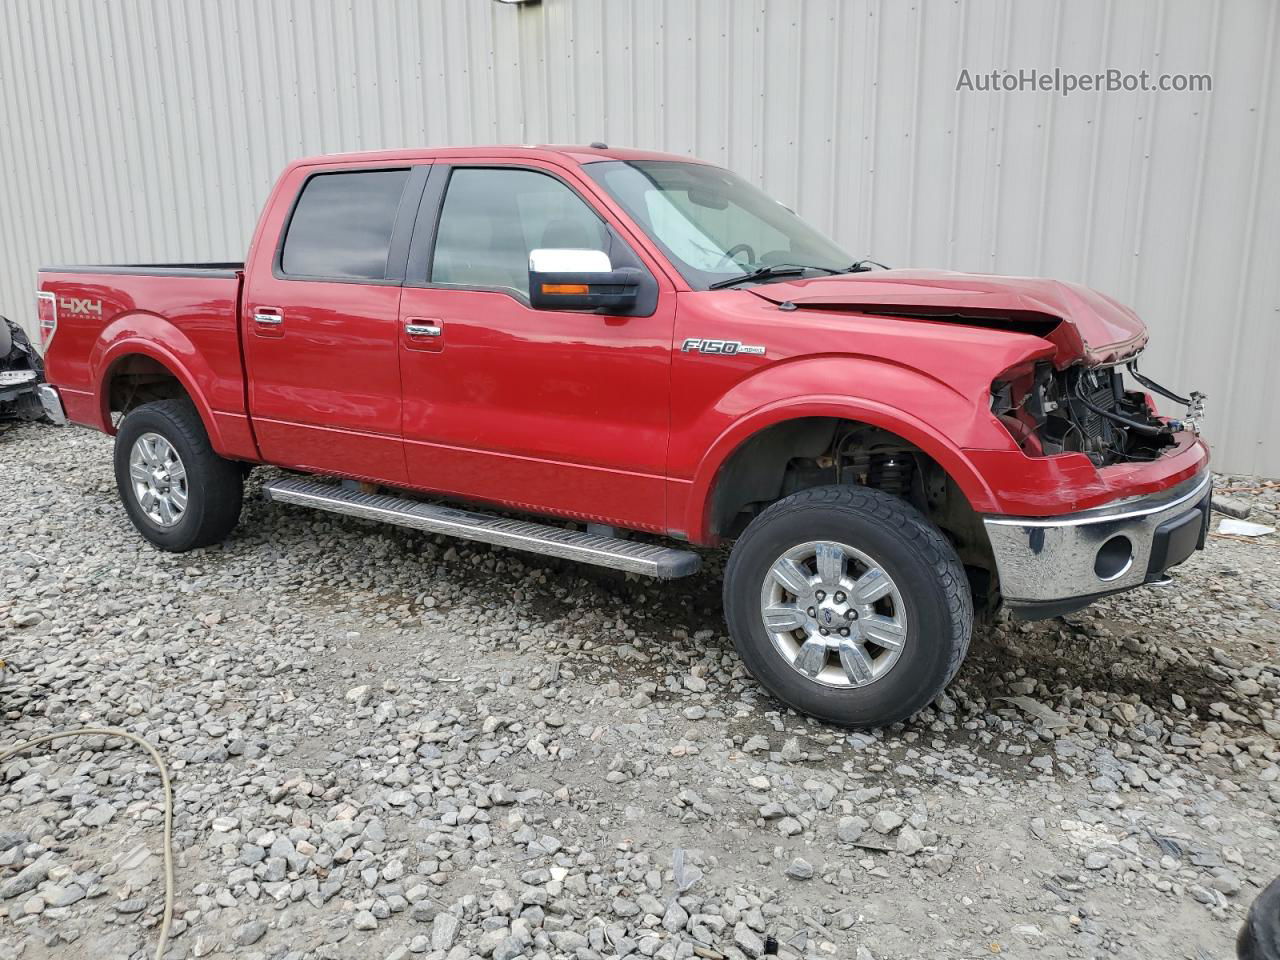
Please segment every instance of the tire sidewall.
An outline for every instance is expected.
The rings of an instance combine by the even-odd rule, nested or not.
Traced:
[[[120,498],[132,522],[148,541],[162,549],[175,552],[189,549],[199,536],[208,502],[208,479],[199,467],[200,454],[165,411],[142,407],[125,416],[117,433],[114,452],[114,467]],[[157,433],[172,445],[181,460],[187,476],[188,503],[178,524],[166,527],[157,524],[146,515],[137,499],[129,473],[129,459],[135,441],[144,433]]]
[[[736,648],[752,675],[775,696],[799,710],[830,722],[853,726],[878,726],[906,719],[928,703],[947,681],[954,629],[946,594],[931,563],[899,530],[846,506],[812,504],[770,518],[766,513],[735,545],[726,576],[725,610]],[[784,659],[764,626],[760,611],[760,595],[770,566],[791,547],[810,541],[840,542],[860,550],[878,563],[894,582],[903,598],[907,622],[907,638],[900,658],[885,676],[862,688],[827,687],[805,678]]]

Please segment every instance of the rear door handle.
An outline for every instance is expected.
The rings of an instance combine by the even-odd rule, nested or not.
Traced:
[[[411,322],[406,324],[405,331],[409,336],[418,337],[441,337],[443,332],[441,325],[434,323],[415,323]]]
[[[273,307],[263,306],[254,309],[252,316],[254,323],[254,330],[257,336],[269,338],[281,338],[284,334],[283,324],[284,320],[282,309]]]

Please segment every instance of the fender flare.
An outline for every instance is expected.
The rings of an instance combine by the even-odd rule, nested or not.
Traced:
[[[182,355],[192,359],[197,366],[203,364],[199,353],[187,337],[173,325],[156,315],[135,313],[117,318],[103,332],[90,356],[90,366],[103,430],[113,436],[116,431],[110,417],[110,381],[118,365],[129,356],[144,356],[160,364],[177,379],[195,406],[215,451],[225,449],[217,420],[199,383],[201,370],[193,371]],[[145,328],[165,327],[162,335],[146,335]],[[204,378],[213,378],[212,371],[204,370]],[[113,329],[119,332],[113,337]]]
[[[786,421],[810,417],[828,417],[855,421],[888,430],[914,444],[936,461],[955,482],[977,512],[997,512],[996,500],[986,481],[960,448],[924,421],[898,408],[874,400],[840,395],[816,395],[779,400],[757,407],[733,422],[718,436],[697,467],[686,503],[685,529],[693,543],[711,542],[709,513],[713,491],[721,469],[746,441],[763,429]]]

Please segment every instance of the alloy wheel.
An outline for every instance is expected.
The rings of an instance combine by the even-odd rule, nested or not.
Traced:
[[[909,638],[906,610],[901,591],[885,569],[870,556],[846,544],[830,541],[800,543],[783,554],[769,567],[761,590],[760,609],[762,620],[776,650],[792,668],[814,682],[831,687],[863,687],[883,677],[896,665]]]

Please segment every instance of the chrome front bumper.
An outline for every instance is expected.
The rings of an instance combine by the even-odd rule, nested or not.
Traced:
[[[1161,579],[1163,571],[1181,562],[1204,545],[1208,527],[1212,478],[1207,471],[1167,491],[1123,501],[1077,513],[1047,518],[1009,517],[983,517],[996,562],[1002,596],[1015,613],[1026,617],[1053,616],[1077,609],[1100,597]]]

